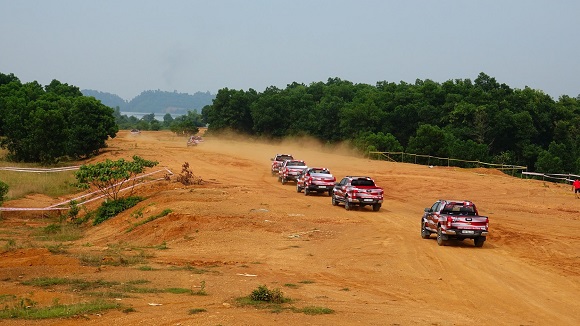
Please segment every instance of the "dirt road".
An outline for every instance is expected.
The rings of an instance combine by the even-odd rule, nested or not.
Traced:
[[[88,227],[82,238],[62,244],[67,249],[53,254],[32,237],[34,228],[49,223],[41,218],[6,213],[0,224],[0,238],[8,239],[8,230],[33,245],[0,252],[0,292],[20,297],[29,296],[40,305],[51,305],[56,299],[61,303],[76,303],[87,300],[87,293],[71,291],[68,287],[45,288],[23,285],[22,281],[44,276],[129,283],[147,282],[147,287],[205,289],[205,296],[168,293],[133,293],[116,299],[131,311],[112,310],[65,320],[26,321],[35,325],[121,325],[475,325],[580,325],[580,200],[575,199],[568,186],[511,177],[495,170],[434,167],[369,160],[352,156],[347,150],[329,149],[307,140],[269,144],[261,142],[207,138],[200,146],[186,147],[186,139],[167,132],[143,132],[139,135],[121,132],[109,144],[108,151],[94,160],[128,158],[137,155],[160,162],[159,166],[179,173],[184,162],[188,162],[193,172],[205,180],[203,185],[184,186],[174,180],[141,187],[137,193],[148,198],[136,207],[96,227]],[[370,175],[386,190],[385,203],[378,213],[368,208],[352,211],[333,206],[328,195],[307,196],[297,193],[294,182],[282,185],[269,172],[270,158],[276,153],[291,153],[311,166],[326,166],[339,179],[346,175]],[[420,220],[423,210],[439,198],[466,199],[474,201],[482,214],[490,217],[491,236],[482,248],[475,248],[470,240],[439,247],[434,239],[424,240],[420,238]],[[238,305],[236,298],[247,296],[260,285],[280,289],[292,302],[279,312]],[[115,254],[142,258],[137,264],[106,264],[107,259],[117,259]],[[126,231],[137,222],[159,213],[170,208],[173,213]],[[299,310],[306,307],[321,307],[334,310],[331,314],[308,315]],[[100,266],[86,264],[87,257],[103,257]],[[36,201],[57,202],[62,199],[32,197]],[[23,320],[7,320],[6,325],[21,325]],[[201,309],[201,313],[189,314],[190,309]]]

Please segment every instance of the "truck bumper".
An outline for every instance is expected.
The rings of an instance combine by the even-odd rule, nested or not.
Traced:
[[[488,231],[476,230],[466,230],[448,229],[443,232],[443,234],[451,236],[459,237],[464,238],[472,238],[482,236],[487,236],[489,232]]]

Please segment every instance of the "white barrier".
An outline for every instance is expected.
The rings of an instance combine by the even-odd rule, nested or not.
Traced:
[[[527,175],[539,177],[542,177],[542,180],[549,179],[558,180],[562,180],[568,182],[572,182],[576,179],[580,179],[580,175],[570,174],[549,174],[545,173],[527,172],[522,172],[522,175]]]
[[[77,170],[81,167],[79,166],[69,166],[69,167],[47,168],[33,168],[11,167],[0,167],[0,170],[18,172],[29,172],[44,173],[57,172],[70,171]]]

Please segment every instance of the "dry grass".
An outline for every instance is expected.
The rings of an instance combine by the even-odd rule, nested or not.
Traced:
[[[30,194],[44,194],[51,197],[56,197],[77,192],[78,188],[73,185],[76,181],[74,171],[56,172],[48,173],[26,172],[0,171],[0,180],[8,184],[9,190],[5,200],[22,198]]]

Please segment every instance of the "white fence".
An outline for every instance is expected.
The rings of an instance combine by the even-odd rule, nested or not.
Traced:
[[[522,172],[523,177],[524,176],[530,176],[534,178],[540,179],[552,182],[572,182],[576,179],[580,179],[580,175],[570,174],[548,174],[544,173],[526,172]]]

